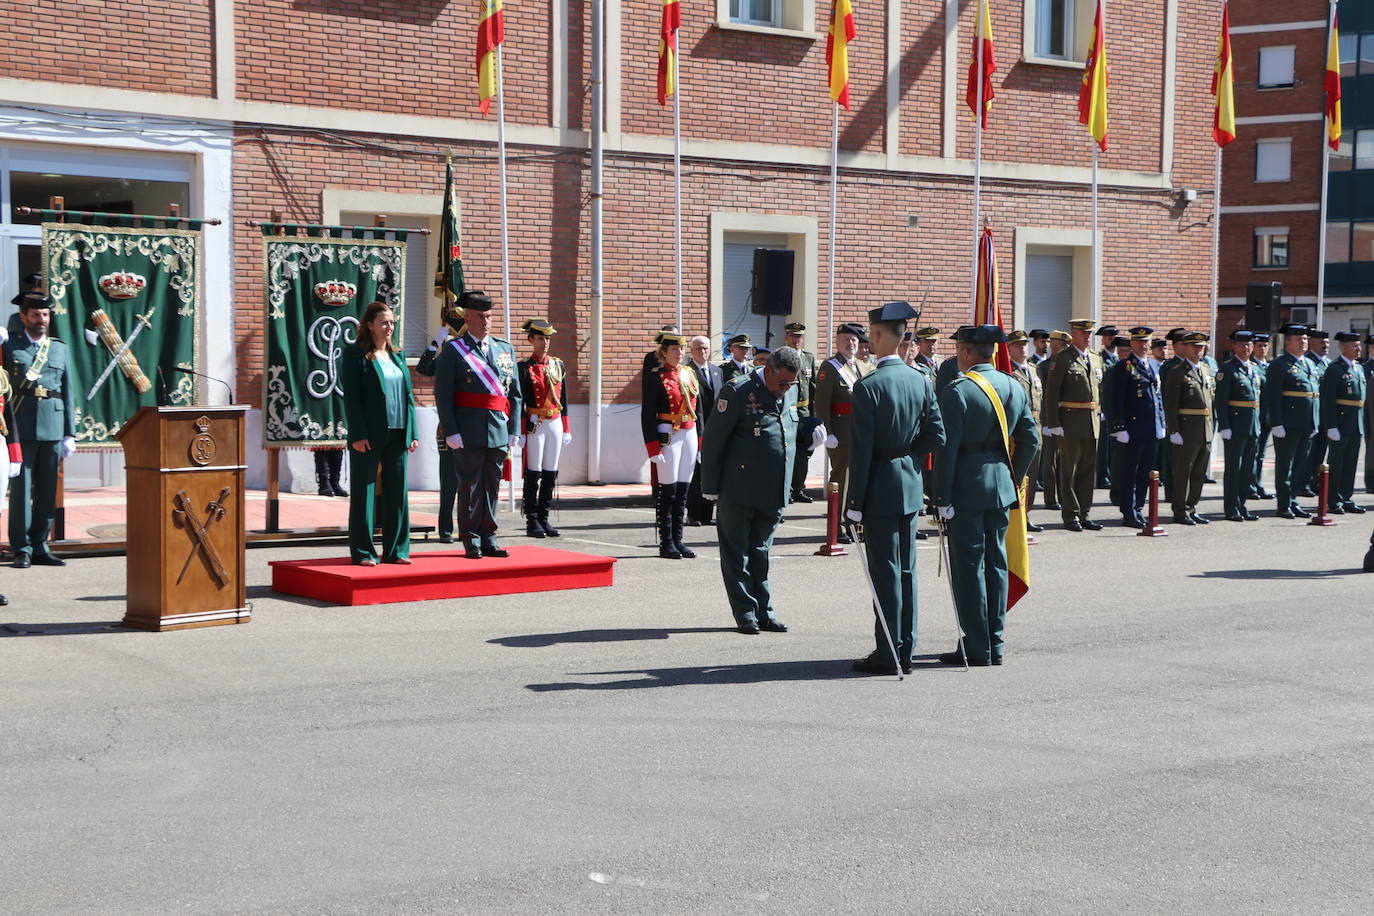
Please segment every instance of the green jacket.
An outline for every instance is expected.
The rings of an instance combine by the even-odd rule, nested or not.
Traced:
[[[1210,442],[1214,434],[1213,417],[1213,381],[1209,369],[1201,363],[1194,367],[1183,361],[1171,370],[1163,387],[1162,398],[1167,436],[1181,434],[1185,442],[1201,441]]]
[[[935,389],[938,395],[959,375],[958,360],[952,356],[940,361],[935,370]]]
[[[1304,356],[1294,356],[1285,352],[1275,358],[1267,369],[1264,390],[1265,410],[1271,427],[1283,426],[1286,432],[1310,432],[1318,427],[1319,405],[1316,395],[1319,390],[1320,377],[1315,363]]]
[[[507,410],[473,406],[459,406],[456,402],[461,395],[492,396],[479,375],[467,362],[452,341],[446,343],[436,359],[434,393],[439,422],[449,434],[460,434],[465,448],[507,448],[510,437],[519,435],[523,411],[514,350],[507,340],[489,335],[486,339],[489,345],[486,363],[507,400]],[[476,341],[469,333],[458,339],[471,347],[476,347]]]
[[[885,360],[855,385],[847,509],[858,509],[868,516],[901,516],[920,511],[924,497],[920,471],[926,454],[939,449],[945,442],[944,424],[929,379],[894,357]]]
[[[814,399],[817,367],[815,354],[802,350],[799,354],[801,366],[796,385],[798,416],[803,417],[814,416]]]
[[[346,346],[340,358],[340,379],[343,395],[349,445],[365,439],[374,445],[384,443],[389,433],[386,406],[377,360],[387,357],[379,352],[376,359],[367,359],[357,346]],[[409,371],[402,353],[396,352],[389,356],[402,372],[406,401],[405,443],[416,440],[416,428],[414,404]]]
[[[957,513],[1006,508],[1016,504],[1018,484],[1024,480],[1040,446],[1039,432],[1032,416],[1024,386],[987,363],[971,367],[990,383],[1003,405],[1012,452],[1010,466],[1001,439],[1002,434],[994,406],[980,386],[966,376],[960,377],[940,394],[940,409],[945,421],[946,442],[941,459],[935,462],[932,502],[938,506],[953,506]]]
[[[1102,380],[1104,373],[1100,356],[1092,351],[1082,354],[1071,344],[1054,357],[1046,379],[1041,416],[1042,425],[1049,428],[1062,428],[1066,437],[1097,438],[1100,430],[1099,416]],[[1092,406],[1063,407],[1063,404],[1088,405]]]
[[[1323,430],[1336,429],[1344,436],[1362,435],[1365,431],[1363,414],[1367,393],[1366,381],[1364,368],[1358,364],[1351,366],[1339,355],[1329,365],[1322,376],[1320,384],[1320,408],[1321,426]]]
[[[37,378],[30,381],[27,376],[41,345],[33,343],[23,332],[5,342],[3,349],[5,370],[10,374],[15,417],[20,441],[56,441],[75,436],[73,402],[67,345],[59,339],[51,338],[46,359]]]
[[[1221,365],[1216,374],[1215,407],[1216,425],[1218,430],[1231,430],[1233,437],[1242,439],[1259,435],[1262,403],[1262,376],[1260,368],[1248,360],[1243,364],[1234,357]],[[1256,406],[1240,406],[1249,402]]]
[[[702,493],[719,495],[722,501],[764,510],[779,510],[787,504],[791,492],[790,483],[797,447],[798,410],[795,386],[787,391],[781,402],[770,393],[756,372],[737,377],[723,387],[703,436],[700,468]]]

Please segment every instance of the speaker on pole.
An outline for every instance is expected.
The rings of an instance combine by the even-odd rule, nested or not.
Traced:
[[[1278,281],[1248,284],[1246,302],[1246,328],[1252,331],[1274,334],[1280,326],[1282,302],[1282,283]]]
[[[795,251],[755,248],[753,255],[752,279],[750,304],[752,313],[758,315],[790,315],[792,310]]]

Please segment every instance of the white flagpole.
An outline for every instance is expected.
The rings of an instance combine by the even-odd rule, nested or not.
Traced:
[[[1322,122],[1323,126],[1322,145],[1323,154],[1319,212],[1317,281],[1316,286],[1316,326],[1322,327],[1324,315],[1326,238],[1326,220],[1327,216],[1330,150],[1329,141],[1331,121],[1324,116]],[[1328,21],[1328,28],[1325,41],[1328,50],[1337,10],[1336,0],[1331,0]]]
[[[1100,323],[1100,288],[1101,256],[1099,237],[1098,181],[1099,177],[1099,146],[1094,139],[1092,150],[1091,207],[1092,257],[1092,319]]]
[[[983,4],[987,0],[980,0],[977,9],[975,31],[977,49],[976,54],[977,80],[975,122],[975,168],[973,198],[973,215],[972,308],[975,313],[978,294],[978,268],[981,213],[982,144],[983,140],[984,80],[983,72],[985,36],[982,35],[983,13]]]
[[[833,115],[832,122],[832,147],[830,203],[830,224],[827,293],[827,325],[829,336],[833,339],[835,333],[834,316],[834,304],[837,240],[837,205],[839,102],[832,102]]]
[[[511,323],[508,218],[507,193],[507,175],[502,58],[502,46],[498,44],[494,51],[497,86],[498,142],[501,254],[503,321],[504,333],[509,340],[512,336]],[[512,448],[510,457],[512,468],[511,478],[507,483],[507,497],[511,512],[515,511],[514,469],[516,462],[515,450]]]
[[[1211,298],[1211,317],[1210,338],[1213,342],[1213,349],[1217,347],[1216,340],[1218,313],[1219,255],[1221,232],[1220,228],[1222,189],[1222,149],[1218,145],[1215,152],[1214,179],[1214,223],[1212,261]]]
[[[679,54],[675,51],[672,57],[674,92],[673,97],[674,153],[674,209],[676,324],[680,331],[684,328],[683,321],[683,266],[682,243],[682,187],[681,154],[680,99],[681,88],[680,79]],[[674,30],[674,47],[677,48],[677,40],[680,30]]]

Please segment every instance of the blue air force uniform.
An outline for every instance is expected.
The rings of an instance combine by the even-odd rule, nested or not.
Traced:
[[[1111,477],[1113,502],[1120,510],[1126,524],[1132,527],[1142,527],[1142,510],[1148,495],[1150,473],[1156,466],[1159,441],[1163,438],[1165,426],[1159,376],[1149,361],[1133,354],[1111,366],[1107,373],[1111,396],[1107,404],[1107,414],[1114,443],[1114,463]],[[1125,443],[1119,441],[1122,432],[1127,434]]]

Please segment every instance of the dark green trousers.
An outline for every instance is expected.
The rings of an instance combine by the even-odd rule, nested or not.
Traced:
[[[1259,485],[1255,475],[1258,440],[1255,436],[1241,436],[1233,433],[1231,440],[1223,440],[1224,462],[1223,494],[1225,515],[1229,517],[1247,512],[1245,504]]]
[[[1175,515],[1185,515],[1196,512],[1205,479],[1210,452],[1209,443],[1205,441],[1186,441],[1183,445],[1171,445],[1173,471],[1172,510]]]
[[[782,517],[782,509],[766,510],[742,505],[719,499],[716,509],[716,516],[722,577],[736,624],[759,623],[773,618],[769,580],[769,553],[777,527]]]
[[[1358,462],[1362,437],[1357,434],[1342,434],[1341,440],[1336,442],[1327,441],[1327,462],[1329,466],[1328,506],[1343,506],[1353,502],[1356,466]]]
[[[1259,498],[1263,487],[1263,467],[1267,455],[1270,436],[1270,427],[1266,425],[1261,425],[1260,434],[1256,442],[1252,490],[1249,495],[1253,498]]]
[[[1043,502],[1045,506],[1055,506],[1059,504],[1059,437],[1044,437],[1042,441],[1042,451],[1037,457],[1039,467],[1041,486],[1044,495]]]
[[[1312,430],[1286,430],[1287,436],[1274,438],[1276,502],[1277,511],[1286,511],[1296,504],[1295,492],[1305,484],[1311,449]]]
[[[865,551],[873,588],[890,632],[901,664],[909,664],[914,650],[917,607],[915,561],[915,533],[918,516],[913,513],[905,515],[865,515],[863,522],[864,542],[861,546]],[[881,623],[875,618],[875,639],[879,657],[886,658],[889,654],[887,639]]]
[[[1009,581],[1006,547],[1009,511],[1004,508],[979,511],[957,511],[948,524],[951,581],[960,625],[965,635],[965,651],[970,661],[986,662],[1003,656],[1003,636]]]
[[[21,441],[23,459],[22,468],[18,476],[10,480],[9,517],[9,543],[14,554],[40,555],[47,552],[47,544],[55,511],[57,478],[60,461],[60,441]]]
[[[1365,440],[1366,438],[1364,477],[1364,482],[1367,493],[1374,493],[1374,426],[1367,426]]]
[[[440,492],[439,512],[437,524],[437,534],[442,537],[453,535],[455,524],[455,513],[458,485],[458,475],[452,459],[451,452],[446,443],[440,440],[438,446]]]
[[[366,453],[349,448],[351,482],[349,522],[349,542],[351,559],[356,563],[366,558],[377,559],[378,555],[374,542],[374,499],[378,500],[380,518],[375,519],[382,529],[382,550],[381,559],[385,562],[408,557],[410,550],[407,477],[408,453],[404,429],[391,429],[384,443],[371,442],[371,447]],[[379,466],[381,492],[377,491]]]
[[[1093,437],[1059,437],[1059,498],[1063,520],[1086,519],[1093,503],[1098,449],[1098,442]]]

